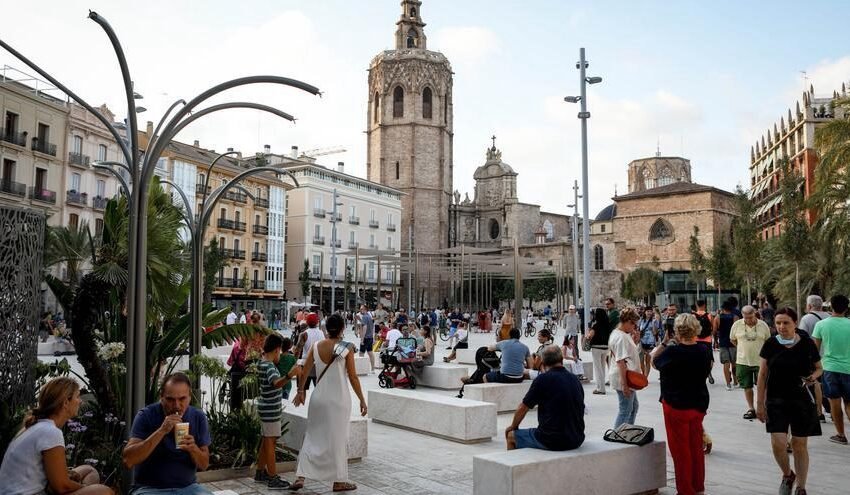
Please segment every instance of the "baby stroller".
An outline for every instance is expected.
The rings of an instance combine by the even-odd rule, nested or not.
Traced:
[[[390,348],[384,349],[379,356],[384,367],[378,376],[378,380],[380,388],[392,388],[397,387],[404,388],[415,389],[416,385],[415,379],[411,370],[411,364],[416,358],[416,347],[417,343],[415,338],[409,338],[402,337],[397,340],[395,348],[391,349]]]
[[[458,398],[463,398],[463,392],[466,384],[476,384],[483,383],[484,377],[488,372],[499,369],[501,361],[499,356],[495,351],[491,351],[485,346],[476,350],[475,360],[476,364],[476,369],[469,378],[464,380],[464,384],[459,391]]]

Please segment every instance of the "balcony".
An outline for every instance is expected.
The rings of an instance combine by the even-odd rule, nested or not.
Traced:
[[[233,249],[224,248],[220,248],[219,251],[222,256],[229,259],[245,259],[245,250]]]
[[[333,215],[335,214],[331,213],[331,221],[341,222],[342,220],[342,214],[339,212],[337,212],[335,216]]]
[[[105,210],[106,206],[107,206],[108,200],[107,198],[99,196],[95,196],[92,200],[92,207],[95,209],[101,210]]]
[[[326,210],[319,208],[314,208],[313,213],[314,217],[321,218],[325,218],[326,212]]]
[[[69,152],[69,164],[77,166],[81,168],[88,168],[90,159],[89,156],[79,153]]]
[[[335,247],[337,248],[341,248],[341,240],[337,239],[338,240],[333,240],[333,238],[330,242],[330,245]]]
[[[40,140],[37,137],[32,139],[31,149],[34,151],[45,154],[50,155],[55,157],[57,153],[57,149],[56,145],[48,142]]]
[[[255,208],[261,208],[268,209],[269,207],[269,199],[267,198],[263,198],[257,197],[255,200],[254,204]]]
[[[254,252],[253,251],[251,260],[255,262],[267,262],[267,253],[258,252]]]
[[[29,187],[29,194],[31,199],[47,203],[54,204],[56,203],[56,192],[46,189],[38,187]]]
[[[219,288],[231,288],[235,286],[233,281],[236,279],[230,278],[219,278],[217,281],[216,287]],[[238,286],[238,282],[237,280],[237,284]]]
[[[395,224],[387,224],[386,226],[386,230],[390,232],[395,232],[397,227],[396,226]]]
[[[253,280],[252,283],[252,289],[255,290],[265,290],[265,281],[263,280]]]
[[[197,185],[196,183],[196,194],[202,195],[206,193],[208,195],[211,191],[211,186],[207,186],[206,189],[202,183],[198,183]]]
[[[378,248],[377,244],[370,244],[368,249],[377,250]]]
[[[26,133],[22,132],[18,132],[14,129],[10,129],[0,128],[0,140],[9,143],[22,147],[26,147]]]
[[[88,197],[87,193],[81,193],[74,190],[68,190],[66,197],[66,203],[71,205],[75,205],[84,207],[87,206],[88,201]]]
[[[22,183],[15,182],[11,180],[5,178],[0,181],[0,192],[15,195],[23,198],[26,193],[26,185]]]
[[[267,226],[255,224],[253,227],[253,233],[256,235],[268,235],[269,231],[269,229]]]
[[[241,222],[233,220],[224,219],[219,217],[217,225],[219,228],[238,231],[244,232],[247,230],[247,226],[245,222]]]
[[[316,245],[324,245],[325,243],[325,238],[322,236],[314,236],[313,240],[313,244]]]
[[[359,243],[357,242],[349,242],[348,244],[348,248],[351,249],[356,249],[359,247]]]
[[[354,216],[350,216],[348,220],[349,224],[355,225],[359,225],[360,224],[360,220],[359,217]]]
[[[225,200],[229,200],[238,203],[247,204],[248,198],[247,194],[239,191],[228,190],[223,196]]]
[[[372,228],[379,228],[379,222],[376,220],[370,220],[369,223],[369,227]]]

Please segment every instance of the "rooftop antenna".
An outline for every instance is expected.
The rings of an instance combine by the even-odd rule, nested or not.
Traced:
[[[807,85],[809,78],[807,74],[807,71],[803,70],[800,70],[802,71],[798,71],[802,74],[803,84],[803,92],[806,92],[807,88],[808,85]]]
[[[657,139],[657,146],[656,157],[660,157],[661,156],[660,149],[660,135]]]

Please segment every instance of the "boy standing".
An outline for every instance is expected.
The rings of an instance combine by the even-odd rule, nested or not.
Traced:
[[[281,354],[276,366],[278,371],[281,376],[288,376],[298,360],[292,352],[293,341],[288,338],[283,338],[281,345]],[[288,399],[292,385],[290,381],[284,384],[281,390],[283,399]]]

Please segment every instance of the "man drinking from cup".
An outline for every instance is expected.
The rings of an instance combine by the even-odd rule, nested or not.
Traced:
[[[173,494],[178,495],[211,495],[211,492],[197,483],[196,472],[207,468],[209,464],[209,446],[211,442],[207,419],[204,412],[189,405],[192,393],[191,382],[186,374],[178,372],[165,377],[162,383],[160,402],[149,405],[138,412],[133,422],[130,437],[122,453],[124,465],[134,470],[134,484],[130,492],[133,495]]]

